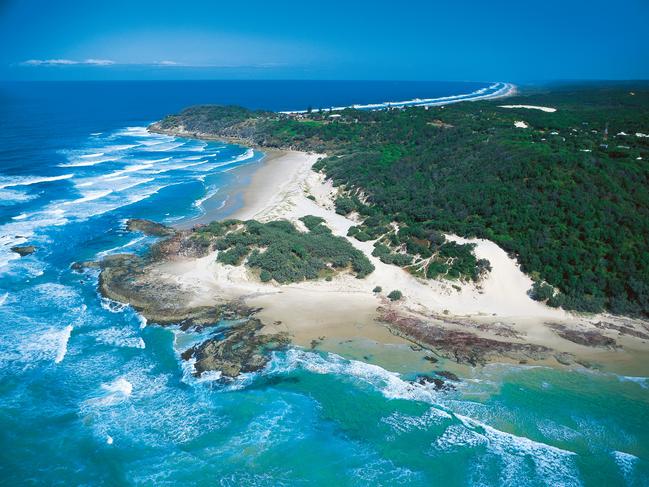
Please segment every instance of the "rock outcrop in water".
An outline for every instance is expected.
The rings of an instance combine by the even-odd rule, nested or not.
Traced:
[[[12,251],[19,254],[22,257],[29,255],[37,251],[38,249],[37,247],[30,245],[28,246],[15,246],[11,248]]]
[[[258,333],[264,325],[261,321],[251,317],[231,326],[220,336],[206,341],[187,350],[182,354],[182,358],[186,360],[195,359],[194,368],[197,375],[213,370],[220,371],[225,377],[236,377],[241,373],[252,372],[263,368],[268,360],[268,351],[277,349],[288,345],[289,341],[288,336],[284,334],[264,335]]]
[[[144,233],[146,235],[158,237],[164,237],[173,235],[177,232],[172,228],[168,227],[159,223],[144,219],[129,219],[126,224],[127,230],[131,231]]]

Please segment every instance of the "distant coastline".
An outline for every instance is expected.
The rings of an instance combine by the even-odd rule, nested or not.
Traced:
[[[350,108],[364,110],[374,110],[390,108],[419,107],[439,106],[466,101],[473,101],[502,98],[515,95],[517,92],[517,88],[515,84],[504,82],[497,82],[485,88],[482,88],[471,93],[465,94],[444,96],[444,97],[422,99],[418,98],[401,101],[388,101],[380,103],[366,104],[356,104],[345,106],[330,107],[326,111],[341,111]],[[290,111],[281,111],[280,113],[292,115],[308,113],[310,110],[294,110]]]

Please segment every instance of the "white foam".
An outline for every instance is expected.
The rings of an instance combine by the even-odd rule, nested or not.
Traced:
[[[92,191],[88,193],[84,196],[75,200],[67,201],[63,202],[62,205],[71,205],[76,204],[83,203],[96,200],[104,197],[112,193],[112,190],[103,190],[101,191]]]
[[[275,355],[264,370],[267,374],[286,373],[296,369],[301,369],[320,374],[337,374],[345,376],[350,376],[372,386],[378,390],[388,399],[404,399],[415,400],[435,404],[438,396],[437,392],[427,386],[402,380],[397,373],[388,371],[376,365],[366,363],[359,361],[347,360],[335,354],[330,353],[325,356],[297,349],[289,349],[281,355]]]
[[[19,186],[29,186],[31,185],[69,179],[75,176],[73,174],[64,174],[66,175],[52,176],[48,177],[30,176],[0,177],[0,189]]]
[[[107,152],[113,152],[124,151],[133,148],[137,147],[139,144],[118,144],[114,145],[106,145],[105,147],[101,148]]]
[[[31,364],[37,361],[51,361],[58,364],[62,362],[67,352],[67,346],[73,328],[72,325],[67,325],[63,329],[52,328],[46,329],[34,334],[27,336],[18,343],[16,348],[20,356],[22,361]]]
[[[86,404],[102,407],[107,407],[114,406],[128,400],[132,393],[133,387],[131,383],[123,377],[119,377],[112,382],[101,384],[101,389],[106,392],[102,396],[94,397],[83,402]]]
[[[147,147],[142,150],[150,152],[167,152],[178,148],[184,145],[186,142],[169,142],[171,143],[166,143]]]
[[[194,206],[198,208],[202,208],[202,204],[214,196],[219,192],[220,188],[216,188],[216,189],[209,191],[207,191],[205,195],[194,202]]]
[[[150,165],[151,164],[164,162],[168,161],[172,159],[172,157],[164,157],[166,158],[155,159],[149,160],[145,162]]]
[[[140,329],[144,329],[147,325],[148,323],[147,318],[140,314],[136,314],[138,320],[140,324]]]
[[[614,451],[610,453],[613,457],[615,462],[620,470],[627,481],[630,481],[632,475],[636,464],[639,458],[634,455],[625,452],[619,451]]]
[[[97,341],[106,345],[129,348],[145,349],[145,343],[141,337],[135,335],[131,329],[112,327],[91,332],[89,335],[93,336]]]
[[[161,169],[153,170],[150,169],[145,171],[146,174],[163,174],[171,171],[178,170],[186,169],[192,167],[200,166],[207,163],[207,161],[202,160],[197,162],[186,163],[172,164],[164,166],[161,166]],[[209,170],[215,167],[210,165],[200,170]]]
[[[113,441],[113,437],[109,435],[108,434],[106,438],[106,442],[108,445],[112,445],[114,440]]]
[[[120,313],[124,312],[128,305],[123,303],[118,302],[102,296],[100,296],[100,304],[103,309],[112,313]]]
[[[1,296],[0,297],[0,306],[3,306],[7,299],[10,293],[6,292]]]
[[[476,444],[485,444],[489,450],[503,459],[505,464],[499,484],[515,485],[526,476],[527,462],[531,461],[534,465],[534,475],[548,485],[575,486],[581,485],[575,459],[576,453],[501,431],[468,417],[457,414],[455,415],[470,432],[469,439]]]
[[[141,236],[134,238],[123,245],[99,252],[96,255],[96,259],[100,259],[110,254],[123,250],[132,246],[146,239],[146,236]]]
[[[78,157],[85,158],[96,158],[105,155],[105,153],[104,152],[100,152],[98,153],[83,155],[82,155]]]
[[[649,388],[649,377],[635,376],[618,376],[619,380],[622,381],[633,382],[641,386],[642,388],[647,389]]]
[[[151,134],[146,127],[139,126],[137,127],[127,127],[123,129],[116,131],[115,135],[121,136],[136,137],[142,137],[155,136],[155,134]]]
[[[73,160],[72,162],[66,163],[58,164],[59,167],[86,167],[93,166],[107,162],[117,161],[118,159],[114,157],[107,157],[103,158],[89,160]]]
[[[60,363],[64,358],[67,352],[67,345],[73,328],[72,325],[67,325],[60,335],[59,340],[59,344],[56,355],[55,359],[55,363]]]
[[[0,189],[0,206],[7,206],[14,205],[17,203],[29,201],[36,198],[38,195],[26,193],[22,191],[6,189]]]

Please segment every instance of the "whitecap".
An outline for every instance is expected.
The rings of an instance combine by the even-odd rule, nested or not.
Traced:
[[[101,191],[93,191],[88,193],[82,197],[75,200],[67,201],[60,204],[64,205],[69,205],[83,203],[103,198],[113,192],[112,190],[103,190]]]
[[[131,383],[123,377],[119,377],[112,382],[101,384],[101,389],[106,392],[100,396],[93,397],[83,402],[84,404],[102,407],[108,407],[116,405],[128,400],[132,393],[133,387]]]
[[[138,147],[139,144],[117,144],[113,145],[106,145],[101,149],[107,152],[114,152],[123,151],[137,147]]]
[[[140,337],[134,334],[133,330],[114,327],[92,331],[89,335],[94,337],[99,342],[106,345],[128,348],[133,348],[142,349],[146,348],[144,340]]]
[[[112,313],[120,313],[124,312],[128,305],[123,303],[121,303],[99,295],[100,299],[100,304],[103,309]]]
[[[194,202],[194,206],[198,208],[202,208],[202,204],[214,196],[219,192],[220,188],[216,188],[213,190],[209,191],[208,190],[204,196],[198,199]]]
[[[455,416],[461,421],[464,426],[480,437],[483,437],[489,450],[502,458],[507,463],[503,473],[507,478],[501,478],[501,483],[514,484],[525,475],[520,471],[527,470],[526,459],[532,461],[534,465],[535,475],[549,485],[576,486],[581,485],[575,461],[576,453],[532,440],[528,438],[504,432],[468,417],[457,414]]]
[[[292,348],[281,354],[275,354],[264,370],[264,374],[286,373],[298,369],[306,370],[313,373],[322,374],[336,374],[354,378],[373,387],[381,392],[387,399],[404,399],[415,400],[434,404],[440,393],[427,386],[402,380],[398,373],[388,371],[376,365],[354,360],[347,360],[338,355],[330,353],[323,355]]]
[[[184,145],[186,142],[172,142],[152,146],[148,146],[142,150],[144,151],[149,152],[167,152],[178,148]]]
[[[72,325],[67,325],[62,329],[52,328],[46,329],[28,337],[20,342],[17,347],[21,360],[30,364],[36,361],[52,361],[57,364],[62,362],[67,352],[67,346],[73,328]]]
[[[9,206],[14,205],[18,203],[23,203],[35,199],[38,195],[22,192],[24,191],[5,189],[0,189],[0,206]]]
[[[67,345],[73,328],[72,325],[67,325],[64,330],[61,334],[59,338],[59,344],[56,355],[55,359],[55,363],[60,363],[64,358],[67,352]]]
[[[73,174],[63,174],[65,175],[53,176],[45,176],[41,177],[37,176],[28,176],[0,177],[0,189],[19,186],[29,186],[31,185],[69,179],[75,176]]]
[[[1,296],[0,297],[0,306],[3,306],[7,300],[9,294],[10,293],[6,292]]]
[[[76,160],[66,163],[58,164],[58,167],[89,167],[93,166],[107,162],[114,162],[120,160],[115,157],[105,157],[101,158],[92,160],[81,160],[83,161]]]
[[[625,478],[625,479],[629,480],[633,473],[636,464],[638,460],[636,456],[625,452],[619,451],[614,451],[610,453],[613,457],[615,462]]]
[[[84,155],[79,156],[79,157],[84,158],[96,158],[105,155],[104,152],[98,152],[100,153],[95,153]]]
[[[95,259],[98,260],[110,254],[120,251],[137,244],[146,239],[146,236],[140,236],[135,238],[134,238],[128,242],[123,245],[99,252],[96,254]]]
[[[147,318],[140,314],[136,314],[138,320],[140,324],[140,329],[144,329],[147,325],[148,323]]]
[[[633,382],[639,385],[643,388],[645,389],[649,388],[649,377],[635,376],[618,376],[619,380],[622,381],[629,382]]]

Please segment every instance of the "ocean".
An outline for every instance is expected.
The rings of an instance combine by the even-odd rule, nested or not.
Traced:
[[[123,252],[144,252],[153,239],[125,231],[125,220],[136,216],[171,224],[187,224],[210,208],[224,217],[242,203],[235,189],[264,155],[245,147],[149,134],[145,126],[167,114],[197,103],[231,103],[259,109],[288,110],[444,97],[469,93],[488,87],[488,83],[216,81],[212,82],[33,82],[0,84],[0,485],[416,485],[530,485],[573,486],[649,485],[649,379],[583,369],[563,369],[500,364],[465,369],[453,390],[439,391],[412,382],[418,373],[447,368],[451,364],[407,363],[391,370],[381,367],[386,350],[364,351],[365,358],[292,348],[275,354],[265,369],[228,383],[193,377],[179,353],[204,337],[147,323],[128,306],[104,299],[97,293],[97,272],[73,273],[71,263]],[[9,247],[31,244],[39,248],[32,256],[20,257]]]

